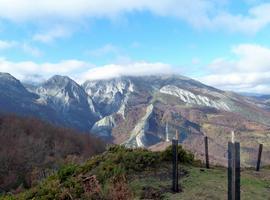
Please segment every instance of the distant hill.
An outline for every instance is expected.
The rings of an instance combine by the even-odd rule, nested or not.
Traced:
[[[101,140],[87,134],[80,133],[70,129],[56,127],[52,125],[34,118],[23,118],[12,115],[8,116],[0,115],[0,191],[4,190],[8,191],[13,189],[29,187],[37,183],[52,173],[65,163],[79,163],[92,156],[104,151],[105,147],[104,143]]]

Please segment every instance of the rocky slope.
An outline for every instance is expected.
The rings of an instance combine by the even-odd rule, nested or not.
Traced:
[[[95,121],[99,120],[99,115],[96,111],[91,97],[87,95],[83,88],[70,78],[61,76],[55,76],[50,79],[38,87],[35,91],[39,95],[39,99],[36,100],[40,104],[46,105],[57,112],[57,113],[61,115],[66,124],[70,124],[73,127],[78,127],[83,130],[89,130],[89,127],[92,127]]]
[[[155,149],[163,149],[175,135],[176,129],[180,134],[181,141],[185,147],[195,152],[197,157],[203,157],[203,138],[206,134],[209,138],[210,155],[213,161],[220,164],[226,164],[227,143],[230,138],[230,132],[234,129],[237,133],[237,140],[241,141],[242,149],[242,158],[247,165],[254,164],[257,153],[258,143],[263,143],[265,147],[264,151],[263,164],[270,163],[270,116],[269,107],[267,103],[233,93],[222,91],[185,77],[175,75],[165,76],[123,77],[105,80],[87,81],[80,86],[68,77],[55,76],[36,88],[28,87],[28,92],[17,80],[18,88],[8,94],[2,85],[8,85],[8,87],[14,87],[10,82],[0,79],[1,84],[0,91],[10,98],[3,102],[2,94],[0,100],[5,108],[1,111],[17,112],[17,107],[34,115],[39,115],[44,119],[61,125],[68,126],[93,133],[107,139],[107,141],[132,147],[145,147]],[[5,102],[14,106],[4,106]]]

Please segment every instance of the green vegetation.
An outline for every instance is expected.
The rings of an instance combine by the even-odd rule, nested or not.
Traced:
[[[138,199],[143,196],[144,197],[144,190],[145,188],[151,193],[147,195],[153,198],[151,199],[188,200],[227,200],[227,172],[225,168],[213,168],[208,170],[197,167],[182,165],[181,168],[182,173],[186,174],[181,177],[180,180],[183,192],[176,194],[171,193],[170,189],[171,183],[170,176],[166,179],[162,179],[158,176],[145,175],[144,178],[134,179],[130,184],[135,194],[137,194]],[[242,177],[241,182],[241,195],[242,199],[247,200],[270,200],[270,170],[264,169],[259,173],[249,170],[243,170],[241,174]],[[156,194],[160,194],[158,197],[154,198]],[[156,174],[163,173],[164,172],[159,172]]]
[[[112,146],[104,153],[94,157],[81,166],[72,164],[61,167],[57,173],[51,176],[37,186],[27,191],[16,196],[15,197],[19,199],[31,199],[35,197],[37,199],[103,199],[109,199],[113,198],[118,199],[122,195],[124,199],[133,196],[132,191],[130,190],[128,185],[129,175],[139,173],[146,171],[156,169],[171,156],[170,154],[171,148],[163,152],[153,152],[143,149],[128,149],[122,146]],[[193,155],[185,151],[179,146],[179,159],[187,164],[193,163],[194,159]],[[9,196],[7,197],[3,197],[3,199],[13,198]],[[111,197],[113,193],[115,197]]]
[[[170,189],[171,185],[171,146],[162,152],[153,152],[143,149],[128,149],[122,146],[110,146],[105,153],[94,157],[82,165],[77,165],[71,164],[62,166],[59,171],[42,182],[37,186],[17,195],[0,197],[0,199],[6,200],[17,199],[61,199],[94,199],[96,200],[139,199],[211,199],[215,200],[222,199],[226,199],[227,177],[225,168],[202,169],[201,163],[194,160],[194,156],[190,153],[185,151],[179,145],[179,159],[181,163],[180,180],[183,191],[178,194],[173,194]],[[243,199],[259,199],[267,200],[270,196],[270,169],[264,169],[259,174],[250,170],[244,170],[242,173],[242,195]]]

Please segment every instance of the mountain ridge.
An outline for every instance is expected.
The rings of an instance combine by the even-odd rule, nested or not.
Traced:
[[[68,77],[57,75],[33,89],[28,87],[28,92],[37,96],[29,101],[35,106],[41,118],[54,123],[93,133],[105,139],[111,143],[123,144],[132,147],[161,148],[166,145],[166,140],[173,138],[177,129],[181,135],[181,141],[185,147],[194,152],[199,158],[203,153],[201,143],[205,135],[209,136],[217,155],[212,155],[214,162],[225,165],[224,157],[226,153],[226,143],[232,130],[239,132],[238,137],[242,142],[247,152],[253,152],[251,161],[246,164],[255,163],[256,144],[263,141],[266,147],[266,152],[270,151],[269,142],[270,118],[269,105],[235,93],[223,91],[203,84],[195,80],[182,76],[175,75],[157,76],[126,76],[101,80],[89,80],[80,85]],[[169,124],[169,134],[166,133],[166,124]],[[0,89],[0,93],[5,93],[4,89]],[[270,158],[266,158],[266,162],[270,162]],[[39,110],[40,106],[44,109]]]

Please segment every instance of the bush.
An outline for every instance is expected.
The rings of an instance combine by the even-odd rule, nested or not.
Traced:
[[[160,162],[160,157],[158,152],[153,152],[146,149],[139,148],[133,149],[127,148],[123,146],[113,146],[115,147],[112,147],[107,151],[111,153],[109,154],[113,161],[117,164],[119,164],[125,168],[125,170],[130,171],[142,171],[146,169],[147,168],[153,168],[157,166]]]
[[[154,152],[144,149],[130,149],[123,146],[115,145],[108,148],[106,153],[99,156],[97,156],[93,159],[90,160],[79,170],[83,172],[87,172],[91,171],[92,174],[96,174],[98,179],[101,183],[105,183],[109,179],[113,177],[119,177],[128,173],[143,171],[149,168],[153,168],[157,166],[160,162],[160,153]]]
[[[153,152],[151,152],[146,150],[136,149],[138,150],[134,150],[134,152],[125,154],[123,161],[123,164],[127,170],[139,171],[143,171],[148,168],[155,168],[160,162],[160,158],[159,153]]]
[[[57,173],[61,183],[64,182],[71,176],[75,173],[77,168],[78,168],[78,166],[73,164],[69,164],[71,165],[66,165],[60,168],[61,169],[57,172],[59,173]]]
[[[132,192],[129,187],[128,182],[124,176],[120,177],[113,178],[110,184],[106,199],[111,200],[131,200],[133,199],[133,195]]]
[[[93,157],[82,166],[78,166],[74,164],[65,165],[54,175],[49,177],[38,186],[21,194],[19,199],[96,199],[94,200],[101,199],[111,200],[122,199],[132,199],[132,193],[129,187],[127,178],[129,174],[133,174],[155,168],[159,167],[162,162],[172,160],[172,147],[167,148],[164,152],[154,152],[144,149],[136,148],[138,149],[131,149],[116,145],[108,148],[106,152],[100,155]],[[191,153],[184,151],[181,146],[178,146],[178,157],[181,162],[187,164],[195,164],[194,157]]]
[[[0,199],[3,200],[15,200],[15,197],[11,196],[13,195],[8,195],[4,196],[0,195]]]
[[[179,162],[186,164],[192,164],[196,161],[194,161],[194,156],[193,154],[189,152],[184,150],[182,147],[183,146],[178,145],[178,158]],[[173,157],[172,150],[172,146],[169,146],[165,151],[161,152],[161,160],[164,161],[172,161]]]

